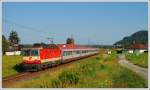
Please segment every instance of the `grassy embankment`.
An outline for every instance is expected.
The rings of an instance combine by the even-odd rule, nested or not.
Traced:
[[[29,80],[18,82],[12,87],[20,87],[29,88],[33,87],[40,88],[57,88],[55,87],[63,88],[67,87],[68,89],[69,87],[76,88],[107,88],[116,87],[114,88],[123,87],[133,87],[131,88],[138,87],[147,87],[148,81],[146,81],[137,75],[133,72],[127,69],[120,66],[117,62],[118,62],[115,53],[114,53],[111,55],[106,55],[101,53],[99,55],[81,60],[77,61],[70,65],[64,67],[59,68],[54,71],[47,72],[40,76],[35,77]]]
[[[19,63],[23,62],[22,61],[22,56],[9,56],[3,55],[2,58],[2,76],[3,78],[9,76],[19,73],[19,68],[18,67]]]
[[[132,54],[126,54],[126,56],[127,60],[131,61],[133,64],[143,67],[148,68],[148,54],[146,53],[140,54],[138,55],[134,53]]]

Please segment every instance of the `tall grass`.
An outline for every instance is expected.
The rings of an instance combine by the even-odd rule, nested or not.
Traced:
[[[70,71],[63,71],[58,77],[57,79],[52,80],[52,87],[60,87],[64,88],[65,87],[69,87],[70,85],[77,84],[79,82],[79,78],[78,74],[75,73]]]
[[[141,78],[133,72],[129,70],[128,70],[125,68],[119,68],[116,73],[113,73],[112,77],[113,83],[113,87],[118,88],[116,87],[121,87],[125,88],[123,87],[128,88],[138,88],[136,87],[140,88],[149,86],[148,85],[147,83],[149,82],[146,81],[142,78]]]
[[[133,64],[138,65],[142,67],[148,68],[148,54],[147,53],[139,54],[134,53],[132,54],[126,54],[126,58],[133,63]]]

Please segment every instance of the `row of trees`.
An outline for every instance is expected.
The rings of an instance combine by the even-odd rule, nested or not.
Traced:
[[[19,39],[18,35],[16,31],[11,31],[9,36],[8,39],[3,35],[2,36],[2,50],[3,54],[6,52],[9,47],[13,47],[15,44],[19,44],[20,42],[20,37]]]

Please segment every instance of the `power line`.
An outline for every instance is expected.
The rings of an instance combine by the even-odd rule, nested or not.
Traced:
[[[7,23],[12,24],[21,28],[23,28],[27,30],[33,30],[31,31],[41,32],[42,31],[44,33],[48,33],[46,32],[45,32],[42,30],[31,27],[26,26],[21,24],[19,24],[11,20],[6,19],[2,19]]]
[[[12,25],[11,26],[10,29],[13,30],[14,30],[14,26],[16,26],[22,28],[26,30],[35,31],[33,32],[40,32],[40,36],[39,33],[38,33],[38,37],[39,36],[43,37],[43,35],[45,39],[46,37],[45,36],[47,35],[44,35],[48,33],[46,32],[45,32],[42,30],[31,27],[26,26],[21,24],[19,24],[11,20],[6,19],[2,19],[4,20],[4,23],[8,23]],[[49,38],[50,42],[53,43],[53,39],[55,38]],[[31,37],[32,37],[32,36],[31,35]]]

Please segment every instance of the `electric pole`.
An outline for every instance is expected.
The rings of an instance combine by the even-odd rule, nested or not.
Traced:
[[[49,38],[47,38],[50,42],[50,44],[54,44],[54,38],[47,37]]]

